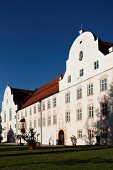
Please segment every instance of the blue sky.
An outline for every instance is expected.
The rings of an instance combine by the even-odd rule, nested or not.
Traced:
[[[0,2],[0,106],[3,96],[4,90],[7,84],[11,86],[16,88],[29,89],[34,89],[40,86],[53,79],[65,71],[65,63],[67,59],[70,48],[73,42],[79,34],[80,26],[83,23],[83,27],[86,31],[90,31],[94,33],[100,38],[109,42],[113,42],[113,0],[97,0],[93,1],[89,0],[9,0],[4,0]]]

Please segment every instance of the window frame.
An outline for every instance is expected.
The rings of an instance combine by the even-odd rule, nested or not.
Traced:
[[[88,106],[88,118],[94,118],[94,106],[90,105],[92,106]]]
[[[81,129],[80,129],[78,130],[77,131],[77,138],[82,138],[83,137],[83,133]]]
[[[65,93],[65,103],[70,103],[70,92],[66,92],[68,93]]]
[[[101,79],[100,82],[100,91],[104,91],[107,90],[107,78],[103,78],[105,79]]]
[[[77,99],[81,99],[82,97],[82,88],[78,88],[77,91]]]
[[[78,108],[76,112],[77,120],[82,120],[82,108]]]
[[[98,69],[99,67],[99,60],[98,60],[94,62],[94,70]]]
[[[87,86],[87,94],[88,96],[93,95],[93,83],[89,84]]]
[[[66,123],[70,122],[70,111],[66,111],[65,114],[65,119]]]

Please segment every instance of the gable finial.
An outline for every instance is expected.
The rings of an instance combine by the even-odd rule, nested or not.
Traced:
[[[82,34],[84,32],[83,27],[83,23],[82,25],[81,23],[80,28],[79,34]]]

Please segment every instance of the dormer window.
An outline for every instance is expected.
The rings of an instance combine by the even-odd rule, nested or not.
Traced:
[[[79,72],[79,75],[81,78],[84,74],[84,70],[82,68]]]
[[[68,83],[72,82],[71,81],[71,75],[69,75],[68,78]]]
[[[99,61],[98,60],[94,62],[94,70],[99,68]]]
[[[84,52],[80,51],[79,56],[79,57],[80,62],[83,58],[83,53]]]

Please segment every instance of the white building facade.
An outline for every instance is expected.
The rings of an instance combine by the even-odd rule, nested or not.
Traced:
[[[30,97],[21,106],[17,111],[16,122],[16,135],[20,134],[21,127],[20,120],[24,118],[25,120],[25,128],[27,132],[32,127],[37,133],[37,135],[40,134],[38,140],[41,144],[60,145],[72,145],[71,137],[74,136],[77,138],[77,145],[98,144],[108,144],[113,143],[113,93],[111,94],[113,82],[113,44],[102,41],[90,32],[84,32],[81,30],[79,36],[75,40],[72,45],[70,50],[68,59],[66,63],[66,70],[64,75],[60,75],[59,77],[38,89],[36,89]]]
[[[2,133],[3,131],[2,135],[3,139],[2,143],[3,142],[13,143],[16,142],[17,126],[17,120],[16,113],[17,115],[16,111],[17,111],[19,106],[21,102],[23,102],[26,97],[30,94],[32,93],[32,91],[17,89],[13,88],[8,85],[5,90],[3,98],[1,114],[2,122]]]

